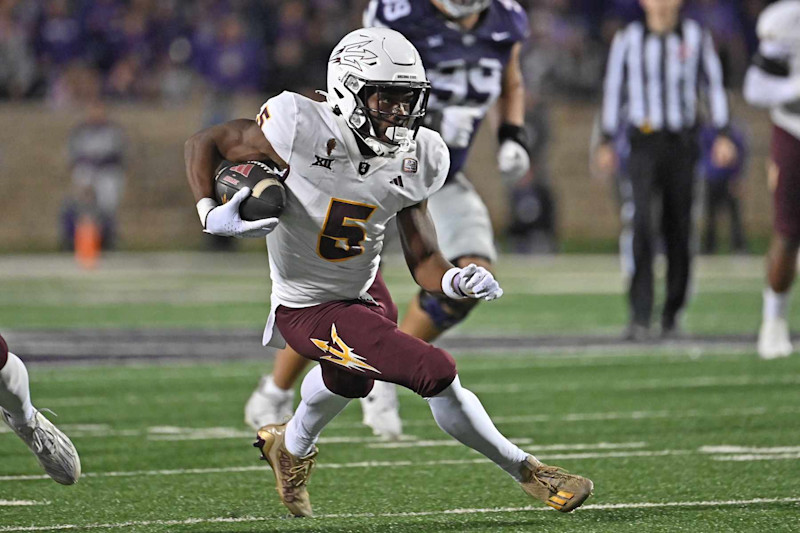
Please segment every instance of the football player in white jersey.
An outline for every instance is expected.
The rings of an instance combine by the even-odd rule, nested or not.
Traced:
[[[364,27],[389,27],[402,33],[419,50],[432,86],[427,124],[440,133],[448,147],[451,165],[445,184],[429,200],[428,209],[437,228],[439,245],[446,258],[459,266],[474,263],[490,270],[496,258],[493,231],[487,207],[462,171],[479,126],[491,107],[497,102],[502,124],[498,130],[498,168],[505,181],[513,181],[525,175],[530,165],[524,130],[524,89],[519,58],[522,45],[529,32],[527,13],[513,0],[371,0],[364,14]],[[245,421],[253,428],[284,419],[292,413],[295,383],[308,362],[290,349],[278,351],[271,375],[263,376],[245,407]],[[431,343],[444,332],[462,322],[477,304],[476,300],[457,301],[422,290],[410,301],[400,326],[402,330]],[[370,394],[362,400],[364,422],[378,435],[391,439],[399,437],[402,430],[395,387],[388,383],[377,383]]]
[[[441,136],[418,125],[425,112],[429,85],[417,49],[399,33],[382,27],[350,32],[335,48],[329,59],[326,102],[316,102],[287,91],[267,101],[256,120],[237,120],[199,132],[187,141],[185,153],[188,179],[204,229],[213,234],[238,237],[267,236],[272,282],[272,303],[263,342],[278,346],[285,342],[303,356],[319,363],[302,380],[300,405],[289,422],[261,427],[256,444],[274,471],[280,500],[296,517],[313,514],[306,486],[317,453],[316,442],[322,430],[353,398],[367,396],[376,379],[405,386],[426,399],[439,426],[457,440],[485,455],[514,478],[528,494],[565,513],[577,507],[592,493],[592,481],[545,465],[510,442],[496,429],[476,396],[460,385],[453,358],[448,353],[397,329],[397,310],[377,269],[386,226],[396,218],[404,253],[412,275],[421,287],[457,299],[496,299],[503,292],[489,271],[475,265],[456,268],[439,252],[435,230],[427,212],[426,198],[442,186],[450,161]],[[268,158],[286,169],[287,204],[280,220],[242,221],[237,207],[250,192],[245,188],[221,206],[213,198],[213,171],[223,158],[232,161]]]
[[[32,405],[27,369],[22,360],[8,349],[5,339],[0,334],[0,418],[29,448],[35,455],[41,466],[52,479],[63,485],[70,485],[77,482],[81,473],[81,465],[77,451],[68,437],[54,425],[38,410]]]
[[[765,359],[785,357],[792,353],[788,322],[788,306],[791,287],[795,277],[798,252],[800,245],[800,0],[782,0],[767,7],[760,16],[757,25],[759,49],[745,78],[744,95],[749,104],[770,109],[773,126],[769,174],[769,180],[773,195],[774,215],[774,231],[767,259],[767,286],[764,290],[762,320],[757,346],[759,355]]]

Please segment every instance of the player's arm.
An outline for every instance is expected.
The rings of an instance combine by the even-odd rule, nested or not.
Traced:
[[[472,264],[462,269],[454,266],[444,257],[439,249],[434,224],[427,210],[427,200],[399,211],[397,218],[398,229],[405,258],[414,279],[426,291],[444,294],[453,299],[478,298],[492,300],[502,296],[503,291],[491,273],[482,267]]]
[[[258,221],[242,221],[237,208],[251,192],[247,187],[238,192],[224,205],[220,206],[214,198],[213,176],[216,169],[223,159],[235,162],[270,159],[285,168],[286,164],[278,155],[268,141],[255,121],[244,119],[239,119],[211,127],[195,134],[186,141],[184,151],[187,180],[195,198],[198,214],[206,232],[222,236],[245,237],[262,237],[269,233],[277,224],[277,218],[266,219]]]
[[[498,166],[503,176],[511,181],[518,180],[526,174],[530,166],[527,137],[524,127],[525,107],[525,91],[520,62],[521,43],[516,43],[512,48],[510,57],[503,73],[501,93],[498,102],[502,122],[498,132],[499,151],[498,156]]]
[[[766,40],[762,41],[745,78],[743,93],[746,101],[752,105],[760,107],[774,107],[800,101],[800,74],[791,75],[789,64],[791,50],[786,46],[774,41]]]
[[[512,48],[509,60],[504,70],[503,74],[501,92],[498,102],[500,114],[504,124],[508,124],[516,126],[523,126],[525,114],[525,90],[520,61],[521,43],[516,43]]]
[[[272,160],[285,169],[286,164],[278,155],[264,135],[256,121],[247,119],[238,119],[210,127],[195,134],[186,141],[184,150],[187,178],[196,201],[206,197],[213,198],[213,178],[215,170],[222,161],[241,162],[249,160]]]

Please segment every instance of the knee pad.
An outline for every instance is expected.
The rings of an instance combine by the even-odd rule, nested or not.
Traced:
[[[329,364],[321,364],[322,376],[325,386],[332,392],[340,396],[348,398],[362,398],[367,396],[374,386],[374,380],[360,376],[355,376],[337,368],[333,365]]]
[[[419,296],[420,307],[432,320],[437,329],[444,331],[454,326],[463,321],[477,304],[479,300],[470,298],[461,300],[453,300],[443,295],[433,294],[426,291],[420,291]]]

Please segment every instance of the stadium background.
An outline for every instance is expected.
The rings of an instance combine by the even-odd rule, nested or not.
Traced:
[[[71,129],[82,120],[86,103],[98,98],[108,102],[110,119],[121,125],[127,137],[126,180],[119,215],[119,249],[202,249],[204,236],[198,232],[190,194],[184,180],[182,142],[200,128],[229,118],[252,117],[264,99],[286,88],[313,96],[314,89],[324,89],[325,58],[339,37],[359,24],[364,0],[339,1],[171,0],[71,0],[31,1],[5,0],[0,4],[0,132],[0,213],[0,251],[58,250],[59,213],[72,188],[66,147]],[[612,185],[589,178],[589,140],[601,93],[604,60],[613,31],[639,14],[638,0],[529,0],[523,3],[530,13],[532,35],[522,59],[529,95],[529,114],[538,139],[548,141],[536,151],[533,179],[548,185],[556,197],[556,231],[561,249],[613,251],[619,223]],[[771,228],[765,166],[769,127],[768,114],[748,107],[741,99],[741,80],[756,42],[752,26],[765,0],[695,0],[687,2],[686,11],[711,29],[723,60],[735,122],[744,128],[750,143],[742,187],[745,228],[760,250]],[[494,121],[487,120],[469,163],[469,174],[489,206],[501,243],[510,222],[509,191],[496,179]],[[246,243],[255,250],[260,243]]]
[[[760,361],[755,350],[763,284],[763,255],[699,257],[683,337],[669,342],[621,342],[627,311],[615,244],[619,226],[612,186],[589,178],[588,160],[591,125],[598,107],[605,55],[612,30],[639,13],[636,0],[529,0],[533,37],[524,59],[532,120],[545,143],[535,159],[536,178],[550,183],[557,199],[557,232],[561,251],[610,251],[606,254],[501,255],[496,268],[507,294],[481,307],[440,342],[456,356],[462,381],[479,396],[501,431],[543,460],[592,477],[597,490],[583,509],[565,518],[536,505],[483,458],[442,435],[423,400],[403,390],[399,398],[408,440],[382,443],[364,427],[355,401],[326,430],[311,488],[317,519],[278,520],[284,513],[241,417],[243,404],[272,359],[258,343],[268,308],[267,264],[262,241],[238,242],[241,253],[211,253],[199,226],[183,171],[183,141],[202,126],[230,117],[251,117],[266,97],[284,88],[308,93],[323,86],[326,56],[343,33],[358,25],[363,2],[328,0],[93,0],[0,0],[0,331],[29,366],[34,404],[58,412],[56,423],[70,435],[82,455],[84,478],[75,486],[62,488],[43,475],[29,451],[0,423],[0,533],[37,530],[207,531],[448,532],[590,531],[595,532],[689,531],[700,532],[797,531],[800,505],[800,406],[797,399],[800,358]],[[127,179],[119,214],[119,246],[88,271],[59,249],[59,216],[72,187],[67,146],[72,128],[83,119],[85,103],[101,97],[127,135]],[[741,79],[754,47],[753,24],[763,0],[694,0],[686,7],[713,30],[724,62],[735,118],[751,137],[744,194],[745,222],[754,252],[761,250],[770,229],[770,208],[764,165],[770,128],[767,115],[742,103]],[[470,175],[486,198],[503,244],[510,211],[507,191],[495,180],[494,130],[487,123],[470,162]],[[416,290],[400,256],[388,256],[383,275],[401,308]],[[800,321],[800,306],[794,305],[791,323]]]

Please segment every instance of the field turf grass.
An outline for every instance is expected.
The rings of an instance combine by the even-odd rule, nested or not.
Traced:
[[[544,461],[593,478],[596,492],[575,514],[562,515],[527,497],[506,474],[471,450],[453,443],[434,423],[424,400],[404,391],[400,398],[407,439],[394,444],[377,440],[360,423],[360,409],[355,401],[326,429],[309,489],[317,518],[286,519],[268,467],[251,445],[254,433],[241,423],[243,403],[271,360],[117,365],[30,365],[34,404],[57,411],[57,423],[70,435],[81,453],[84,476],[76,486],[62,487],[43,476],[31,454],[11,433],[0,430],[0,531],[102,531],[187,532],[194,531],[457,532],[589,531],[593,532],[660,531],[800,531],[800,357],[760,362],[748,343],[688,350],[681,346],[627,346],[621,350],[570,349],[568,353],[536,350],[535,334],[617,334],[625,320],[615,261],[608,259],[566,259],[501,263],[500,273],[510,291],[496,306],[484,305],[456,334],[532,335],[530,342],[493,354],[456,352],[462,383],[477,394],[504,434]],[[0,289],[10,289],[0,312],[2,328],[157,327],[166,315],[169,327],[207,327],[203,313],[217,310],[217,324],[255,328],[263,318],[260,301],[245,290],[248,274],[260,260],[246,258],[241,272],[223,283],[213,259],[182,276],[165,267],[155,276],[108,268],[93,275],[33,266],[13,277],[0,268]],[[686,327],[694,335],[754,334],[759,322],[761,274],[760,259],[703,262]],[[411,294],[406,275],[398,268],[386,272],[399,301]],[[154,314],[130,322],[129,318],[146,309]],[[116,319],[106,312],[113,306],[124,310]],[[27,309],[16,316],[8,301]]]

